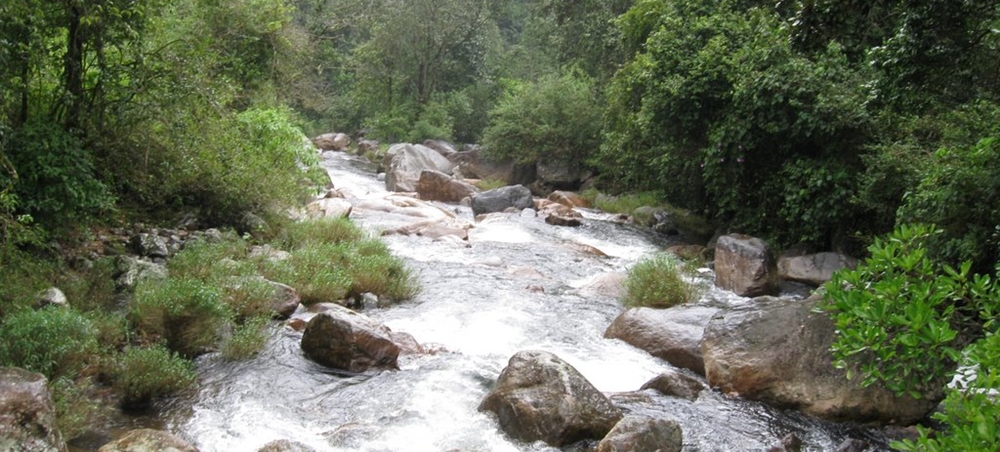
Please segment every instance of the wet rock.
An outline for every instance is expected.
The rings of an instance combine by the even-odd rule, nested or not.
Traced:
[[[580,440],[603,438],[622,417],[621,411],[615,406],[574,368],[551,353],[540,351],[521,351],[514,355],[500,375],[496,385],[479,406],[479,411],[490,411],[497,415],[501,428],[510,436],[521,441],[530,442],[541,440],[554,447],[566,445]]]
[[[315,452],[315,449],[307,445],[297,442],[292,441],[285,439],[272,441],[261,447],[257,452]]]
[[[560,204],[571,208],[580,207],[590,207],[590,203],[584,199],[577,193],[567,191],[557,190],[550,194],[547,199]]]
[[[437,220],[453,219],[456,215],[424,201],[418,200],[411,197],[399,195],[392,195],[381,199],[369,199],[362,202],[356,206],[356,210],[361,212],[368,211],[375,211],[410,217]]]
[[[716,286],[733,292],[738,295],[747,297],[776,294],[780,288],[775,259],[769,245],[761,239],[740,234],[722,235],[718,240],[715,249],[715,256]]]
[[[838,253],[828,252],[798,256],[782,256],[778,262],[778,273],[784,279],[819,286],[830,280],[835,272],[844,268],[855,268],[858,263],[857,259]]]
[[[454,146],[450,143],[446,141],[442,140],[424,140],[423,145],[438,152],[440,154],[446,158],[458,152]]]
[[[301,300],[297,290],[288,285],[264,279],[269,285],[273,287],[274,291],[270,300],[270,305],[275,317],[281,319],[287,319],[296,311],[300,304]]]
[[[353,372],[362,372],[372,369],[398,369],[397,359],[401,349],[400,345],[390,329],[384,325],[364,315],[333,304],[329,309],[313,317],[306,326],[301,342],[301,348],[308,358],[320,364]]]
[[[707,326],[702,344],[707,378],[710,385],[748,399],[800,410],[817,417],[838,421],[877,422],[908,424],[924,417],[942,398],[942,393],[926,394],[919,401],[908,397],[897,397],[890,391],[876,385],[861,389],[858,379],[847,381],[845,370],[833,368],[829,349],[834,337],[834,325],[826,313],[816,311],[823,298],[816,296],[805,300],[796,300],[767,297],[756,298],[753,303],[738,306],[718,313]]]
[[[351,140],[349,136],[343,133],[325,133],[312,139],[313,144],[321,150],[326,151],[343,151],[347,149],[350,144]]]
[[[691,370],[700,375],[704,375],[705,371],[702,355],[701,344],[704,329],[718,309],[695,306],[676,306],[669,309],[633,308],[627,310],[617,317],[604,333],[604,337],[619,339],[669,362],[675,366]]]
[[[404,192],[415,192],[420,175],[423,170],[434,170],[446,174],[450,174],[454,166],[450,161],[437,152],[422,145],[402,144],[395,144],[388,150],[384,160],[387,169],[385,182],[387,191]]]
[[[165,266],[142,260],[129,256],[120,256],[116,259],[115,266],[116,272],[114,276],[115,278],[116,289],[120,292],[132,292],[140,281],[147,279],[166,279],[168,273]]]
[[[513,208],[519,210],[529,208],[534,208],[534,204],[530,190],[521,185],[515,185],[502,187],[477,194],[472,197],[471,207],[475,216],[491,213],[502,212],[509,208]]]
[[[352,204],[344,199],[338,198],[321,198],[310,203],[305,207],[306,215],[311,218],[348,218],[353,210]]]
[[[440,239],[446,237],[454,237],[466,242],[469,238],[469,230],[472,225],[446,220],[426,220],[413,223],[397,228],[383,231],[383,235],[391,235],[395,234],[411,236],[412,235]]]
[[[38,309],[44,308],[49,306],[64,307],[68,307],[69,305],[66,295],[59,289],[55,287],[53,287],[40,291],[36,296],[34,307]]]
[[[628,416],[620,420],[603,440],[598,444],[597,452],[681,452],[683,444],[683,436],[681,428],[676,421],[638,416]]]
[[[465,181],[454,178],[435,170],[425,170],[420,173],[419,179],[416,185],[416,191],[421,199],[425,200],[455,203],[472,196],[478,191],[475,187]]]
[[[140,256],[154,258],[163,258],[168,257],[169,253],[166,243],[163,238],[157,235],[146,233],[141,233],[132,237],[130,241],[130,246],[133,252]]]
[[[100,448],[98,452],[198,452],[197,448],[175,435],[164,431],[149,429],[137,429],[129,432],[124,436]]]
[[[610,272],[596,276],[582,286],[577,291],[577,295],[584,298],[588,298],[603,297],[615,299],[620,298],[623,293],[623,284],[628,275],[623,272]]]
[[[802,440],[794,433],[789,433],[777,444],[769,449],[768,452],[801,452],[803,444]]]
[[[16,368],[0,367],[0,450],[14,452],[65,452],[67,448],[58,429],[55,409],[52,402],[47,380],[43,375]]]
[[[867,451],[870,446],[868,442],[861,440],[849,438],[839,445],[835,452],[863,452]]]
[[[582,224],[582,219],[577,215],[570,215],[550,214],[545,218],[545,222],[550,225],[566,227],[580,227]]]
[[[676,370],[667,370],[643,385],[640,390],[653,389],[664,395],[683,398],[689,400],[696,400],[701,391],[707,389],[707,385],[697,378]]]

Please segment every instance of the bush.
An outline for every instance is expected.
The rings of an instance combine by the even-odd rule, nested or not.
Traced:
[[[222,299],[231,309],[237,322],[241,323],[259,317],[269,318],[275,313],[272,304],[277,290],[273,284],[265,279],[253,276],[249,276],[230,280],[224,284]]]
[[[185,356],[192,357],[204,352],[214,346],[220,330],[230,319],[232,312],[222,301],[220,290],[214,286],[199,280],[187,278],[182,279],[172,278],[162,281],[145,280],[137,287],[129,312],[129,317],[141,339],[148,343],[164,343],[168,348]]]
[[[602,211],[610,213],[619,213],[631,215],[637,208],[645,206],[662,206],[664,203],[664,198],[662,193],[653,191],[612,196],[602,194],[592,189],[581,193],[581,196],[588,201],[596,208]]]
[[[96,389],[91,379],[87,378],[74,380],[68,377],[60,377],[50,382],[50,388],[60,433],[62,433],[64,439],[70,440],[86,432],[99,422],[102,417],[107,414],[108,408],[88,395]]]
[[[483,144],[489,155],[497,159],[511,158],[521,163],[546,162],[567,162],[577,164],[584,162],[600,143],[601,111],[595,93],[593,80],[577,71],[572,71],[560,76],[545,76],[535,83],[515,85],[490,113],[490,124],[484,132]]]
[[[117,360],[112,385],[121,402],[122,406],[131,409],[146,408],[153,399],[173,394],[191,385],[196,380],[192,364],[178,355],[161,346],[131,348],[120,355]]]
[[[262,271],[267,279],[283,283],[296,288],[303,303],[308,304],[324,302],[333,302],[344,299],[347,295],[352,283],[346,271],[347,255],[352,249],[344,244],[318,244],[293,251],[290,258],[280,261],[265,261]]]
[[[625,306],[635,307],[667,308],[680,304],[696,301],[700,295],[700,289],[694,284],[685,279],[686,273],[685,269],[674,259],[665,255],[659,254],[649,258],[642,260],[629,270],[625,284],[625,293],[621,301]]]
[[[982,335],[983,327],[995,322],[998,289],[989,277],[971,274],[969,262],[957,268],[933,262],[925,246],[928,240],[940,231],[927,225],[900,226],[885,239],[878,239],[869,247],[870,257],[855,269],[838,271],[826,286],[827,307],[836,325],[837,336],[831,347],[837,367],[847,369],[849,378],[859,373],[864,387],[878,382],[899,394],[908,394],[915,398],[937,393],[950,377],[960,359],[963,346]]]
[[[333,219],[326,218],[320,219],[294,222],[289,224],[279,233],[277,238],[271,242],[282,249],[293,250],[307,247],[318,244],[336,244],[354,242],[362,239],[366,235],[359,228],[346,218],[339,218]]]
[[[419,292],[415,279],[400,259],[385,253],[380,253],[366,256],[361,254],[362,249],[358,248],[358,255],[352,258],[349,273],[352,281],[349,295],[356,297],[364,293],[372,293],[382,298],[393,300],[401,300],[413,298]]]
[[[0,366],[8,366],[19,367],[42,374],[51,380],[62,376],[73,377],[94,361],[99,350],[94,326],[86,317],[69,308],[51,307],[38,310],[22,310],[5,318],[0,331]]]
[[[167,262],[167,266],[170,276],[176,278],[190,278],[205,281],[219,281],[225,278],[235,276],[242,276],[253,273],[254,269],[251,264],[241,263],[247,257],[247,245],[246,241],[229,232],[222,242],[215,243],[205,240],[194,241],[187,244],[184,249]]]

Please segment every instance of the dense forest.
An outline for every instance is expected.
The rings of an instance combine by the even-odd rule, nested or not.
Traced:
[[[907,365],[869,367],[872,379],[911,379],[911,369],[923,370],[912,350],[935,349],[934,359],[958,362],[962,348],[980,366],[978,389],[1000,386],[996,315],[998,295],[990,276],[1000,270],[1000,6],[991,0],[217,0],[0,0],[0,258],[7,269],[58,255],[55,243],[68,243],[94,227],[133,221],[168,222],[193,211],[204,226],[239,226],[248,213],[268,219],[311,193],[316,155],[301,144],[305,136],[339,131],[387,143],[433,139],[482,144],[491,157],[529,163],[563,161],[586,165],[598,189],[609,193],[645,193],[703,216],[722,230],[756,234],[782,247],[801,246],[872,256],[873,264],[842,284],[886,283],[871,297],[928,298],[927,293],[948,293],[924,304],[927,314],[900,310],[862,318],[881,327],[865,329],[843,317],[844,330],[858,330],[839,349],[847,358],[867,350],[881,359],[907,358]],[[996,402],[975,389],[948,396],[955,441],[998,435],[995,427]],[[927,316],[940,323],[926,335],[900,333]],[[962,444],[924,438],[919,450],[960,449]],[[0,290],[0,316],[13,315],[16,295]],[[872,299],[838,299],[842,312]],[[879,352],[871,343],[894,344]]]

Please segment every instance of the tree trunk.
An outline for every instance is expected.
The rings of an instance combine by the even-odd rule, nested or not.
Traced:
[[[78,127],[84,98],[83,87],[83,76],[84,38],[81,20],[83,15],[80,5],[70,4],[67,40],[67,51],[64,61],[65,84],[68,107],[64,123],[66,129],[73,129]]]

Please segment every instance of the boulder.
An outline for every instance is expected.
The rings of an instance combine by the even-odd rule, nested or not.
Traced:
[[[98,452],[198,452],[197,448],[175,435],[164,431],[149,429],[137,429],[129,432],[122,437],[112,442],[101,447]]]
[[[509,436],[524,442],[543,441],[553,447],[558,447],[582,440],[603,438],[622,417],[621,411],[617,408],[573,367],[553,354],[542,351],[521,351],[514,355],[500,375],[496,385],[479,406],[479,411],[490,411],[497,415],[501,427]]]
[[[815,286],[819,286],[830,280],[835,272],[844,268],[854,269],[858,263],[857,259],[836,252],[825,252],[798,256],[782,256],[778,261],[778,273],[782,279],[805,283]]]
[[[548,200],[549,200],[571,208],[580,207],[590,207],[590,203],[575,192],[557,190],[548,195]]]
[[[454,178],[446,174],[433,170],[425,170],[420,173],[419,179],[416,185],[416,191],[421,200],[436,201],[454,203],[460,202],[462,199],[471,197],[478,191],[474,186],[462,180]]]
[[[521,185],[502,187],[477,194],[472,197],[471,207],[475,216],[491,213],[502,212],[509,208],[520,210],[528,208],[534,208],[534,204],[530,190]]]
[[[363,372],[373,368],[382,369],[398,369],[397,360],[401,348],[393,336],[393,332],[386,326],[368,317],[343,307],[332,305],[327,310],[316,315],[308,322],[301,341],[301,348],[308,358],[323,365],[352,372]]]
[[[716,275],[715,282],[716,286],[733,292],[738,295],[747,297],[777,294],[780,289],[776,264],[773,253],[769,245],[761,239],[741,234],[732,234],[719,237],[715,249],[715,269]]]
[[[166,279],[168,274],[167,270],[165,266],[142,260],[129,256],[118,256],[115,265],[115,279],[116,289],[120,292],[132,292],[138,283],[145,279]]]
[[[566,215],[554,213],[545,217],[545,223],[556,226],[573,227],[580,227],[582,224],[582,218],[578,215]]]
[[[439,153],[422,145],[404,144],[395,144],[388,150],[384,159],[386,170],[386,178],[385,182],[387,191],[404,192],[414,192],[422,170],[433,170],[447,174],[451,173],[454,165]]]
[[[705,384],[697,378],[680,371],[672,370],[667,370],[643,385],[640,390],[652,389],[657,391],[664,395],[683,398],[690,400],[696,400],[701,391],[708,388]]]
[[[540,196],[547,196],[556,190],[575,190],[579,189],[585,177],[584,170],[580,164],[576,161],[552,160],[538,162],[536,168],[536,181],[531,186],[533,192]]]
[[[52,287],[39,292],[36,296],[34,307],[38,309],[44,308],[49,306],[64,307],[69,306],[67,297],[61,290],[55,287]]]
[[[379,141],[371,140],[362,140],[358,142],[358,146],[357,153],[360,155],[377,152],[380,144]]]
[[[803,411],[817,417],[838,421],[911,423],[922,418],[940,401],[942,394],[926,394],[919,401],[910,397],[897,397],[890,391],[876,385],[861,389],[859,379],[847,380],[845,370],[833,368],[830,347],[834,338],[834,324],[825,312],[816,312],[823,298],[815,296],[804,300],[762,297],[750,303],[719,312],[706,327],[702,345],[706,374],[709,384],[727,393],[735,393],[745,398]]]
[[[47,380],[43,375],[16,368],[0,367],[0,450],[12,452],[65,452],[67,447],[58,428],[55,409],[50,394]]]
[[[166,243],[163,238],[157,235],[146,233],[141,233],[132,237],[130,241],[130,246],[133,252],[140,256],[154,258],[163,258],[168,257],[169,253]]]
[[[577,295],[584,298],[591,298],[604,297],[612,299],[619,299],[623,293],[623,285],[628,275],[624,272],[610,272],[595,276],[577,289]]]
[[[332,198],[324,198],[313,201],[306,206],[306,215],[311,218],[345,218],[349,217],[353,209],[352,204],[344,199],[334,197]]]
[[[448,160],[456,166],[456,167],[465,178],[498,180],[510,183],[512,175],[512,171],[513,165],[509,162],[495,162],[481,156],[480,149],[477,147],[470,149],[455,153],[448,156]]]
[[[313,138],[313,143],[320,149],[324,151],[343,151],[347,149],[350,144],[351,140],[349,136],[343,133],[326,133]]]
[[[666,361],[677,367],[688,369],[704,376],[704,363],[700,345],[705,327],[718,309],[696,306],[676,306],[669,309],[635,308],[628,309],[617,317],[604,333],[604,337],[619,339]]]
[[[425,146],[436,151],[446,158],[452,155],[458,153],[454,146],[450,143],[446,141],[442,140],[433,140],[429,139],[424,141],[423,144]]]
[[[603,440],[598,444],[597,452],[681,452],[683,444],[683,437],[681,427],[674,420],[659,419],[630,415],[620,420]]]

